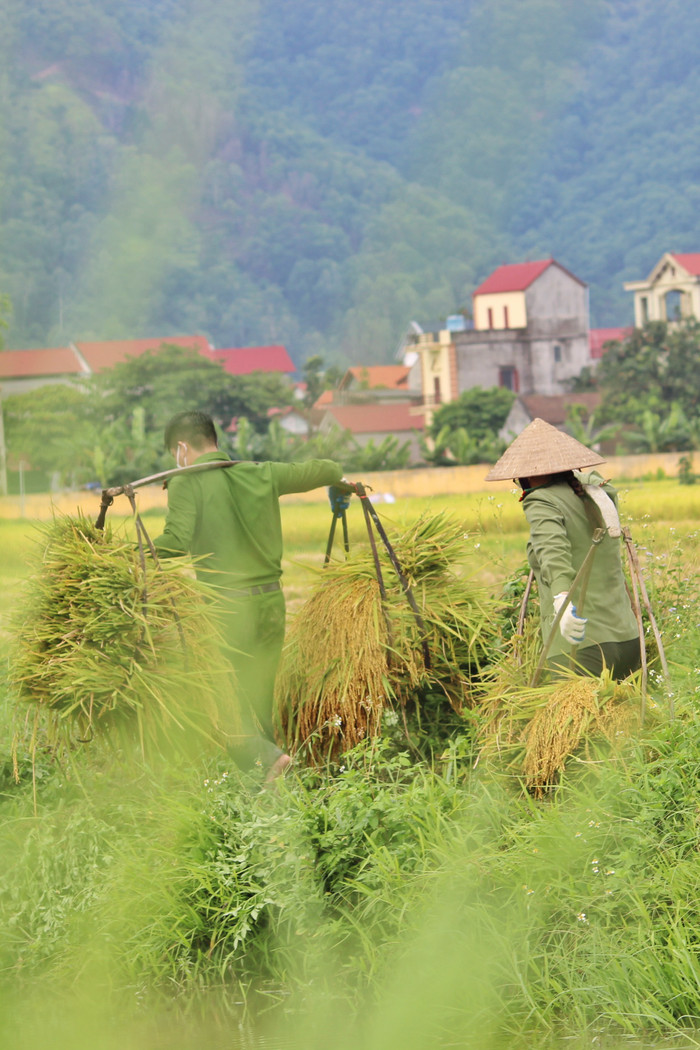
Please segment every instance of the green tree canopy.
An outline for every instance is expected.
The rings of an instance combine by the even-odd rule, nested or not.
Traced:
[[[86,466],[84,450],[94,444],[94,431],[90,401],[85,391],[61,384],[50,384],[25,393],[7,396],[3,401],[7,449],[15,462],[23,461],[31,468],[70,477]]]
[[[209,413],[224,430],[234,418],[245,416],[256,431],[264,432],[267,428],[270,409],[284,407],[292,403],[292,390],[287,380],[277,373],[253,373],[242,376],[233,376],[227,373],[220,362],[208,360],[193,351],[173,346],[166,346],[119,364],[96,378],[94,387],[102,395],[101,410],[106,420],[113,421],[129,415],[136,406],[144,409],[145,431],[162,431],[168,419],[177,412],[189,409],[198,409]]]
[[[446,404],[436,411],[427,432],[429,440],[422,443],[423,458],[438,465],[465,464],[494,461],[503,449],[503,443],[497,436],[507,417],[515,397],[514,392],[501,388],[487,388],[475,387],[463,392],[455,401]]]
[[[435,412],[429,431],[430,436],[434,438],[446,427],[450,430],[464,429],[474,441],[494,440],[506,419],[516,396],[512,391],[498,387],[485,389],[475,387],[465,391],[455,400],[444,405]]]
[[[288,382],[277,373],[258,373],[237,377],[227,374],[220,363],[206,359],[192,351],[172,346],[131,359],[85,382],[81,388],[55,384],[6,398],[7,447],[15,459],[23,459],[36,469],[57,473],[66,482],[75,483],[96,480],[103,484],[120,484],[165,468],[170,458],[163,446],[163,430],[169,418],[180,410],[198,409],[209,413],[224,433],[234,417],[245,421],[245,426],[262,440],[250,444],[257,452],[268,433],[269,410],[291,404],[292,391]]]
[[[600,421],[640,425],[644,412],[650,411],[664,417],[675,403],[687,417],[695,416],[700,399],[700,322],[689,320],[680,325],[671,327],[662,322],[651,322],[641,329],[637,329],[626,339],[611,345],[602,359],[596,376],[603,398],[600,411]]]

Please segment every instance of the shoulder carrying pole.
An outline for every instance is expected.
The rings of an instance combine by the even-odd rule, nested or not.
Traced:
[[[189,473],[199,473],[214,469],[229,468],[234,466],[241,461],[225,460],[217,460],[199,464],[193,464],[187,467],[175,468],[144,477],[125,485],[103,489],[101,495],[101,502],[99,514],[95,524],[96,528],[102,530],[104,527],[107,509],[112,505],[116,496],[124,494],[133,494],[134,489],[159,482],[165,483],[169,478]]]
[[[426,670],[431,668],[431,657],[427,639],[427,630],[409,582],[405,575],[380,519],[367,494],[365,486],[360,482],[347,483],[360,499],[366,525],[385,617],[390,646],[393,646],[391,625],[386,610],[387,593],[374,531],[375,527],[382,540],[414,616],[417,625],[421,633],[421,646]],[[324,560],[324,568],[329,564],[338,516],[342,518],[345,553],[349,553],[349,544],[346,513],[344,509],[340,514],[334,512]]]
[[[633,582],[633,586],[638,585],[640,594],[649,619],[657,646],[660,661],[665,681],[669,681],[669,671],[662,639],[653,611],[637,554],[629,528],[624,528],[623,535],[629,561],[630,575]],[[643,628],[641,620],[641,606],[638,621],[640,633],[640,650],[645,656],[645,648]],[[669,695],[669,716],[672,720],[675,716],[675,708],[673,696]]]

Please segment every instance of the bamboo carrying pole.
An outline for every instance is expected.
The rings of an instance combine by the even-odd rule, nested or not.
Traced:
[[[669,680],[669,671],[662,639],[652,607],[633,540],[629,528],[624,528],[623,535],[628,556],[631,577],[638,582],[640,591],[656,642],[665,682]],[[673,696],[669,695],[669,716],[672,720],[675,716],[675,707]],[[643,629],[641,622],[641,607],[639,621],[640,628],[640,649],[645,653]]]
[[[515,650],[517,666],[522,666],[522,655],[520,645],[524,632],[524,628],[527,612],[527,608],[533,584],[535,579],[534,570],[530,569],[520,608],[516,632],[517,641]]]
[[[185,473],[197,473],[214,469],[229,468],[234,466],[240,461],[226,460],[218,460],[199,464],[193,464],[189,466],[175,468],[138,479],[126,485],[103,489],[101,495],[101,502],[99,514],[95,524],[96,528],[102,530],[104,526],[107,509],[113,504],[115,496],[132,493],[134,489],[159,482],[165,482],[172,477]]]
[[[390,650],[393,646],[391,623],[386,605],[387,595],[374,530],[379,534],[398,578],[404,594],[411,608],[417,625],[421,633],[421,646],[426,669],[431,669],[431,658],[427,640],[427,630],[413,592],[380,519],[369,498],[364,484],[360,482],[347,482],[351,489],[360,499],[378,581],[390,643]],[[349,554],[349,545],[346,515],[344,509],[340,515],[334,511],[324,562],[324,568],[329,564],[337,517],[342,516],[345,554]]]

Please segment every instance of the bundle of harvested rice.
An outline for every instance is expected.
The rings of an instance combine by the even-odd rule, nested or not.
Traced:
[[[383,603],[370,550],[355,551],[346,562],[333,564],[321,572],[312,596],[298,612],[289,630],[276,688],[283,730],[291,747],[307,746],[316,760],[345,751],[367,737],[379,735],[385,708],[418,707],[425,693],[440,694],[458,712],[470,699],[470,683],[491,657],[497,630],[492,602],[449,568],[456,558],[465,556],[463,526],[443,514],[424,516],[392,543],[399,561],[414,593],[423,626],[418,623],[388,557],[382,551],[382,572],[388,599]],[[427,641],[429,665],[425,663],[423,639]]]
[[[29,580],[26,595],[14,624],[10,676],[19,706],[44,718],[51,741],[86,741],[98,732],[117,729],[135,730],[142,745],[191,736],[191,729],[212,738],[237,732],[237,719],[230,666],[221,653],[219,634],[211,618],[201,587],[173,561],[157,564],[149,557],[142,559],[133,542],[115,537],[109,529],[102,533],[84,518],[59,517],[42,529],[38,567]]]
[[[382,612],[377,580],[371,576],[353,575],[332,569],[322,578],[322,584],[296,616],[290,629],[276,688],[284,732],[295,747],[303,741],[314,740],[314,751],[325,753],[341,740],[347,748],[365,737],[377,735],[380,731],[382,714],[390,687],[387,675],[387,625]]]
[[[641,693],[635,677],[617,683],[606,670],[599,678],[571,675],[553,683],[531,688],[516,685],[508,672],[499,673],[483,707],[484,719],[481,730],[482,756],[498,755],[507,760],[508,768],[514,770],[534,797],[541,798],[558,783],[569,759],[582,754],[589,757],[591,745],[596,741],[606,740],[613,742],[639,721]]]

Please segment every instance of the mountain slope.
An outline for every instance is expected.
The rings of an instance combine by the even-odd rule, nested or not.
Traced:
[[[670,0],[662,7],[642,0],[405,0],[358,4],[351,0],[160,0],[6,0],[6,31],[0,39],[0,289],[11,295],[15,311],[8,342],[14,346],[45,345],[77,338],[203,331],[217,346],[284,341],[298,362],[318,351],[337,361],[388,360],[411,319],[428,325],[469,302],[470,290],[499,262],[552,254],[590,284],[593,321],[625,324],[632,311],[621,280],[645,275],[664,249],[698,250],[698,89],[700,14],[684,0]]]

